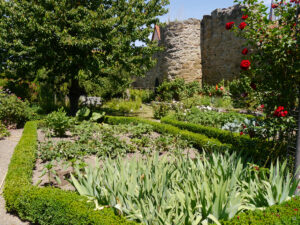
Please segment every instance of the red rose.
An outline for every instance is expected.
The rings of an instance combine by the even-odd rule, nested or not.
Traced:
[[[241,24],[240,22],[239,28],[242,30],[248,25],[244,22],[242,22]]]
[[[242,60],[241,65],[240,63],[240,67],[242,70],[246,70],[244,71],[248,70],[251,64],[249,60]]]
[[[224,89],[223,85],[222,87],[221,85],[220,90],[223,91]]]
[[[273,115],[277,117],[283,117],[287,116],[288,112],[289,111],[284,111],[284,107],[282,106],[280,106],[275,110]]]
[[[227,23],[226,24],[226,30],[229,30],[233,27],[234,23],[235,22],[229,22]]]
[[[242,15],[242,19],[245,20],[248,18],[248,15]]]
[[[272,4],[272,6],[271,6],[273,9],[278,8],[279,5],[277,4]]]
[[[240,135],[243,135],[244,134],[242,130],[240,133]]]
[[[245,55],[249,54],[248,53],[248,49],[246,48],[245,48],[242,50],[242,54]]]

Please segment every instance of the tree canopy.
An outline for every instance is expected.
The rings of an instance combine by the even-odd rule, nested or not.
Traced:
[[[71,111],[76,110],[79,96],[84,92],[84,85],[86,81],[97,83],[104,77],[116,81],[116,84],[129,77],[142,75],[154,65],[153,55],[159,48],[156,43],[151,42],[149,38],[153,25],[159,23],[157,16],[163,15],[168,11],[164,8],[170,0],[40,0],[0,0],[0,56],[1,64],[0,73],[4,73],[6,77],[10,79],[42,82],[46,83],[48,88],[53,88],[57,93],[61,84],[66,84],[71,105]],[[144,46],[135,46],[136,41],[145,42]]]

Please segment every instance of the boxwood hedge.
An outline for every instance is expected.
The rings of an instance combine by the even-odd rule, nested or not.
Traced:
[[[168,116],[161,119],[161,123],[167,124],[186,130],[196,133],[205,135],[210,138],[214,138],[218,140],[223,143],[231,144],[233,151],[243,151],[249,155],[256,158],[262,158],[266,160],[268,156],[271,160],[281,156],[285,152],[281,150],[283,149],[278,147],[276,151],[273,149],[274,143],[270,141],[260,140],[255,138],[251,138],[247,135],[241,135],[237,133],[233,133],[229,131],[220,129],[187,122],[179,121],[172,118],[172,116]]]
[[[48,225],[90,225],[92,224],[103,225],[122,224],[122,225],[137,224],[134,222],[126,221],[123,217],[117,216],[112,209],[106,209],[99,211],[95,211],[93,203],[88,203],[88,199],[73,192],[50,187],[40,188],[32,185],[32,175],[35,164],[37,144],[37,122],[27,122],[24,129],[21,139],[16,147],[9,166],[4,188],[4,197],[6,201],[6,209],[10,212],[16,213],[21,219],[29,221],[35,224]]]

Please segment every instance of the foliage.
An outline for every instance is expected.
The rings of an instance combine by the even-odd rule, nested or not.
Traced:
[[[170,109],[170,106],[166,103],[160,103],[158,104],[152,104],[152,105],[154,111],[154,115],[152,116],[156,119],[159,119],[165,116],[169,113]]]
[[[290,174],[285,171],[286,167],[278,164],[270,169],[270,175],[262,176],[263,172],[252,170],[251,166],[244,167],[241,159],[235,155],[213,153],[212,155],[197,156],[194,160],[179,154],[171,157],[161,157],[157,154],[144,160],[135,158],[125,162],[121,156],[116,160],[106,159],[100,167],[98,162],[95,168],[91,166],[85,169],[84,174],[77,168],[75,175],[71,176],[73,185],[81,195],[87,196],[95,200],[98,209],[108,205],[115,208],[122,214],[126,215],[127,218],[136,220],[145,224],[205,224],[217,221],[221,219],[231,219],[237,213],[246,209],[254,209],[262,206],[268,206],[279,203],[290,198],[297,187],[299,180],[289,178]],[[255,184],[257,188],[253,191],[247,184],[248,182]],[[256,205],[252,200],[260,197],[263,201]],[[280,193],[283,195],[272,198]],[[271,196],[265,195],[267,191]],[[272,188],[276,186],[281,189]],[[275,202],[270,202],[271,198]]]
[[[134,101],[138,100],[140,98],[142,101],[142,103],[150,103],[153,99],[154,101],[154,91],[150,90],[142,90],[134,89],[130,89],[130,99]]]
[[[188,147],[191,149],[189,142],[180,138],[180,136],[176,135],[160,134],[154,133],[152,125],[146,124],[128,124],[114,125],[102,124],[100,125],[92,123],[89,121],[85,121],[75,126],[71,129],[72,139],[68,140],[61,140],[55,143],[50,139],[48,139],[44,142],[40,142],[38,157],[44,161],[58,160],[57,159],[66,161],[78,160],[82,160],[84,156],[91,155],[96,155],[99,157],[104,158],[108,156],[113,158],[119,155],[125,156],[128,153],[139,152],[143,154],[151,154],[152,151],[166,152],[183,151]]]
[[[245,133],[245,135],[241,135],[238,133],[233,133],[227,130],[222,130],[217,128],[200,125],[187,122],[179,121],[170,116],[162,119],[161,122],[167,124],[180,128],[180,129],[204,135],[210,138],[214,138],[220,141],[225,144],[229,144],[231,145],[229,150],[232,151],[243,152],[244,156],[248,156],[253,159],[258,163],[263,164],[267,164],[270,160],[272,161],[279,157],[284,159],[285,153],[286,145],[279,143],[276,141],[265,141],[265,139],[252,138]]]
[[[18,127],[24,126],[25,122],[33,118],[34,114],[32,110],[30,109],[28,101],[24,101],[15,95],[10,93],[4,92],[0,89],[0,121],[2,121],[4,125],[8,126],[11,125],[15,125]]]
[[[11,135],[10,134],[8,130],[6,128],[2,123],[0,120],[0,140],[4,137]]]
[[[217,85],[204,84],[201,90],[201,93],[207,96],[224,96],[228,95],[228,87],[227,89],[228,83],[223,80],[216,84]]]
[[[52,89],[59,94],[60,86],[67,84],[71,107],[71,111],[75,114],[77,110],[78,98],[84,92],[85,81],[101,85],[103,77],[118,84],[126,83],[131,76],[138,76],[144,74],[156,63],[152,58],[153,54],[160,49],[156,42],[152,42],[148,37],[153,31],[153,25],[159,23],[158,17],[166,13],[165,6],[169,4],[169,0],[138,0],[128,1],[124,0],[118,1],[103,0],[81,1],[17,1],[0,1],[0,29],[1,33],[0,56],[2,64],[0,72],[5,72],[6,77],[19,81],[34,81],[46,83]],[[135,46],[136,40],[146,44],[142,46]]]
[[[74,193],[53,188],[39,188],[32,185],[32,174],[36,159],[37,135],[37,122],[26,122],[23,133],[20,141],[16,147],[11,160],[5,182],[4,191],[4,196],[6,203],[6,209],[10,212],[17,213],[22,220],[27,220],[33,223],[38,224],[68,225],[70,224],[79,225],[90,224],[101,225],[121,224],[132,225],[136,223],[132,222],[128,222],[123,218],[115,215],[112,209],[105,209],[99,212],[93,210],[93,204],[87,202],[87,198],[84,198]]]
[[[247,40],[246,46],[249,46],[249,54],[245,55],[245,59],[250,60],[251,67],[243,72],[251,81],[252,87],[255,91],[255,95],[259,97],[260,103],[265,105],[265,111],[270,115],[277,106],[285,106],[288,111],[295,108],[297,95],[294,94],[300,81],[299,75],[300,61],[299,56],[300,56],[298,47],[300,38],[300,33],[295,31],[299,29],[300,23],[296,24],[296,12],[299,2],[295,1],[277,1],[277,6],[273,9],[275,16],[272,21],[268,19],[269,13],[269,9],[261,2],[257,0],[236,0],[234,1],[247,6],[243,10],[248,17],[245,21],[247,26],[242,31],[234,26],[235,33],[239,36]]]
[[[175,114],[175,118],[181,121],[186,121],[191,123],[200,124],[204,126],[209,126],[218,128],[222,128],[225,124],[231,122],[238,121],[242,123],[245,119],[250,118],[254,118],[253,116],[249,115],[245,115],[238,113],[232,112],[226,113],[222,113],[214,111],[205,110],[201,110],[197,108],[193,107],[185,112],[179,112]]]
[[[126,114],[139,110],[142,104],[142,102],[140,98],[138,98],[134,100],[115,99],[113,99],[107,102],[103,105],[103,109],[108,109],[113,112],[122,114]]]
[[[205,149],[209,151],[218,151],[223,152],[227,151],[233,147],[229,144],[224,144],[222,143],[218,140],[214,138],[210,138],[205,135],[188,131],[186,130],[182,130],[174,126],[168,124],[164,124],[157,122],[152,121],[133,117],[120,117],[106,116],[104,120],[106,123],[111,124],[131,124],[129,123],[137,124],[139,123],[148,124],[152,126],[154,131],[161,133],[166,133],[174,135],[180,135],[181,138],[188,141],[193,144],[194,147],[201,149]]]
[[[67,130],[71,128],[73,124],[74,120],[70,118],[66,115],[66,113],[63,108],[61,108],[57,111],[55,111],[47,115],[47,116],[45,119],[45,123],[46,127],[50,129],[53,133],[55,135],[61,137],[65,135]]]
[[[241,75],[239,79],[232,80],[229,84],[229,90],[232,101],[235,108],[256,108],[256,107],[259,102],[259,100],[255,94],[253,89],[251,87],[251,80],[248,76]]]
[[[194,81],[196,82],[185,83],[184,79],[180,78],[178,78],[173,81],[164,81],[156,90],[156,99],[159,101],[170,101],[174,100],[179,101],[188,97],[191,97],[200,92],[200,86],[199,82]]]
[[[300,218],[300,197],[295,197],[290,200],[279,205],[275,205],[270,207],[263,211],[262,210],[248,211],[244,213],[239,214],[232,219],[228,221],[220,221],[222,225],[246,225],[250,224],[261,225],[271,225],[276,224],[281,225],[285,224],[294,225],[298,225]]]

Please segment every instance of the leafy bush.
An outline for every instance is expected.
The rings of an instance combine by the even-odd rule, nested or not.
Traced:
[[[233,133],[227,130],[222,130],[217,128],[200,125],[176,120],[173,116],[167,116],[169,117],[162,118],[161,121],[163,123],[172,125],[181,129],[196,133],[205,135],[209,138],[215,138],[225,144],[231,144],[230,150],[239,152],[243,151],[243,154],[255,159],[257,163],[264,164],[279,157],[284,159],[286,145],[279,143],[276,141],[267,141],[264,139],[252,138],[247,135],[240,135],[240,133]]]
[[[0,121],[1,121],[7,126],[14,125],[18,127],[20,127],[24,125],[26,121],[31,120],[34,116],[34,112],[30,109],[29,104],[27,101],[23,101],[19,98],[13,94],[8,93],[0,91]]]
[[[170,109],[170,106],[168,104],[164,103],[161,103],[157,104],[153,104],[152,106],[154,110],[154,115],[153,115],[155,119],[159,119],[165,116],[169,113]]]
[[[258,102],[255,97],[254,92],[254,91],[251,87],[251,79],[247,77],[243,76],[242,76],[238,79],[232,80],[229,84],[229,90],[232,101],[233,106],[236,108],[256,108],[257,102]]]
[[[142,103],[141,99],[137,98],[139,99],[133,100],[135,101],[129,100],[117,99],[113,99],[105,103],[103,106],[104,109],[108,109],[114,112],[125,114],[136,111],[137,110],[141,108]]]
[[[9,136],[10,133],[9,132],[6,128],[1,122],[0,120],[0,140],[4,137]]]
[[[101,211],[94,211],[94,205],[91,203],[86,203],[88,199],[71,192],[53,188],[39,188],[32,185],[32,174],[36,159],[37,135],[37,122],[29,122],[25,125],[22,137],[15,150],[9,166],[4,188],[4,196],[6,203],[6,209],[10,212],[17,213],[22,220],[27,220],[35,224],[68,225],[70,224],[79,225],[93,224],[98,225],[109,225],[114,224],[133,225],[136,223],[126,221],[125,219],[114,214],[113,210],[106,208]]]
[[[185,113],[179,112],[175,114],[175,118],[181,121],[186,121],[191,123],[200,124],[205,126],[209,126],[219,128],[221,128],[226,124],[230,122],[238,122],[242,123],[248,118],[253,120],[254,116],[248,115],[232,112],[226,113],[222,113],[214,111],[205,110],[201,110],[197,108],[193,107],[193,108]]]
[[[298,185],[299,180],[290,177],[285,164],[270,167],[270,176],[263,170],[255,170],[252,165],[244,166],[241,159],[235,155],[213,153],[212,155],[197,156],[194,160],[179,154],[172,157],[161,157],[157,154],[146,159],[136,158],[127,161],[120,157],[116,160],[106,159],[101,166],[97,163],[96,167],[87,167],[84,173],[76,169],[75,176],[71,176],[73,185],[81,195],[94,197],[97,207],[108,205],[113,207],[128,218],[136,220],[145,224],[206,224],[223,219],[227,220],[233,218],[235,214],[243,210],[269,206],[280,203],[291,198]]]
[[[295,197],[290,200],[279,205],[275,205],[271,207],[267,208],[263,212],[262,210],[248,211],[244,213],[240,213],[232,219],[228,221],[223,221],[225,220],[220,221],[222,225],[247,225],[251,224],[256,225],[298,225],[300,220],[300,197]]]
[[[156,93],[156,99],[160,101],[169,101],[174,100],[179,101],[185,98],[191,97],[196,94],[200,92],[200,86],[199,82],[197,82],[185,83],[184,79],[179,78],[172,81],[166,81],[164,82],[157,88]]]
[[[51,113],[47,115],[47,116],[45,119],[45,123],[46,127],[50,129],[54,134],[60,137],[64,136],[67,130],[71,128],[73,124],[74,120],[70,118],[66,115],[66,113],[63,108],[58,109],[60,110]]]
[[[130,89],[130,99],[133,101],[137,101],[135,100],[141,99],[143,103],[150,103],[153,99],[154,101],[154,91],[150,90],[142,90],[134,89]]]

